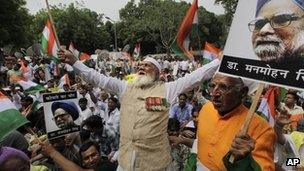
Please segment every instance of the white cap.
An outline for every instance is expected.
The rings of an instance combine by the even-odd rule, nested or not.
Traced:
[[[161,72],[161,66],[160,65],[154,58],[150,57],[146,57],[143,61],[151,62],[152,64],[158,68],[159,72],[160,74]]]
[[[23,57],[26,59],[24,60],[28,60],[26,61],[31,62],[32,61],[30,57],[28,56]]]

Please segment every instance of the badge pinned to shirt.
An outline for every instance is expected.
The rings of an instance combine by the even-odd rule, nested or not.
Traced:
[[[165,111],[167,109],[168,105],[167,100],[165,98],[157,97],[147,97],[145,100],[145,106],[148,112],[149,111]]]

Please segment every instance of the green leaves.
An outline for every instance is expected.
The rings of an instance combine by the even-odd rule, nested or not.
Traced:
[[[123,39],[127,39],[131,42],[136,43],[141,39],[142,49],[142,54],[155,53],[170,53],[170,46],[173,42],[177,34],[178,29],[190,5],[189,3],[183,2],[178,2],[171,0],[142,0],[136,5],[133,0],[127,4],[124,8],[120,10],[120,17],[122,20],[123,29],[125,34],[120,36]],[[222,23],[215,14],[208,12],[203,7],[199,7],[199,28],[202,34],[200,34],[200,41],[195,41],[192,47],[196,47],[199,51],[205,41],[213,43],[223,44],[220,39],[223,34]],[[152,46],[157,48],[151,49]]]
[[[23,47],[23,45],[29,45],[31,42],[31,33],[30,31],[31,17],[28,12],[28,11],[25,7],[24,9],[25,1],[23,0],[0,0],[0,47],[6,46],[10,44],[17,48]]]
[[[69,45],[71,40],[78,50],[89,53],[94,53],[95,49],[99,48],[101,49],[105,48],[109,48],[110,40],[111,38],[109,33],[107,32],[106,27],[102,21],[102,15],[100,15],[95,12],[85,8],[76,7],[73,3],[68,6],[56,6],[51,8],[51,12],[54,19],[55,25],[59,40],[62,45]],[[32,27],[36,33],[41,33],[45,22],[48,16],[46,10],[41,10],[35,15],[35,19],[34,23],[38,23]],[[36,41],[38,41],[41,35],[37,34]]]

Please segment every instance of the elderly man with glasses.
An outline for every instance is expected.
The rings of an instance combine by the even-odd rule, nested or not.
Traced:
[[[301,61],[299,56],[302,56],[303,50],[304,34],[303,30],[304,26],[304,18],[303,20],[304,12],[304,0],[258,0],[256,12],[256,18],[248,24],[249,29],[252,33],[252,43],[255,54],[263,61],[273,61],[281,63],[290,62]]]
[[[206,103],[201,109],[198,117],[197,140],[197,171],[204,171],[208,170],[217,171],[233,170],[246,171],[256,171],[260,170],[267,171],[271,171],[275,170],[274,157],[274,146],[276,137],[274,130],[262,117],[255,114],[250,124],[247,134],[248,135],[242,136],[238,134],[247,116],[248,110],[242,103],[243,99],[247,96],[248,87],[244,85],[242,79],[216,74],[209,85],[209,91],[211,95],[211,102]],[[190,139],[181,137],[177,140],[173,140],[174,144],[182,143],[188,146],[192,145],[194,141]],[[234,161],[229,161],[231,155],[234,156]]]

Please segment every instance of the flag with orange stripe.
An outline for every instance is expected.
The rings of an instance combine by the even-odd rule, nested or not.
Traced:
[[[45,90],[44,86],[38,84],[30,80],[27,80],[20,76],[14,75],[10,77],[10,82],[14,84],[19,85],[23,88],[24,92],[30,94],[34,94],[41,91]]]
[[[278,90],[273,86],[271,86],[267,91],[263,97],[259,106],[257,110],[257,112],[259,112],[261,113],[266,117],[268,121],[271,126],[274,126],[274,120],[276,113],[275,102],[275,98]]]
[[[69,46],[69,50],[74,54],[72,55],[76,56],[79,60],[84,61],[88,60],[90,59],[90,55],[86,54],[88,53],[80,52],[75,48],[73,43],[71,42]]]
[[[42,45],[42,49],[44,53],[51,57],[55,57],[55,59],[58,59],[57,52],[59,48],[56,43],[56,41],[54,31],[52,27],[51,21],[48,19],[45,26],[42,34],[43,34],[41,43]]]
[[[59,82],[59,88],[63,88],[64,85],[68,85],[68,87],[71,87],[70,80],[68,74],[66,74],[62,77],[61,78]]]
[[[193,59],[193,55],[190,51],[189,49],[190,41],[189,35],[196,32],[196,33],[198,37],[198,29],[199,31],[198,24],[198,14],[197,16],[198,8],[198,0],[193,0],[192,4],[188,10],[185,17],[184,18],[180,27],[177,34],[176,40],[173,42],[172,47],[173,52],[176,54],[187,56],[188,58]]]
[[[204,47],[203,54],[204,58],[208,60],[209,62],[214,60],[214,59],[218,58],[219,55],[221,51],[222,50],[218,48],[213,45],[213,44],[206,42]]]

